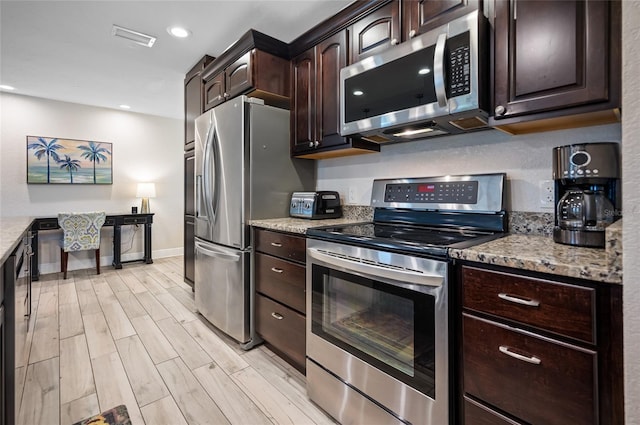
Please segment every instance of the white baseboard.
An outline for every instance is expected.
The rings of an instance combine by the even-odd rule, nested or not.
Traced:
[[[68,271],[95,268],[95,262],[93,258],[74,258],[74,253],[69,254]],[[183,248],[181,247],[175,248],[156,250],[152,251],[152,258],[163,258],[183,255]],[[55,263],[43,263],[39,265],[40,274],[47,274],[60,272],[61,266],[59,261]],[[123,261],[137,260],[143,258],[145,252],[138,252],[134,253],[130,253],[122,254],[121,259]],[[111,266],[113,262],[113,255],[108,256],[101,256],[100,261],[101,267]],[[87,254],[84,250],[82,254]]]

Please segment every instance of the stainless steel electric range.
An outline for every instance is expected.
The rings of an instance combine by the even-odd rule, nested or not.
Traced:
[[[440,425],[453,423],[449,325],[451,314],[448,303],[450,283],[453,278],[449,249],[467,247],[503,236],[507,228],[504,201],[505,174],[484,174],[474,175],[374,180],[372,194],[374,222],[308,229],[307,247],[307,389],[309,397],[341,423],[396,424],[426,424]]]

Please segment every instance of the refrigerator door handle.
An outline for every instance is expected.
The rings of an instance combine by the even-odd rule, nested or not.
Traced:
[[[215,136],[216,130],[214,121],[209,129],[207,133],[204,149],[202,185],[203,187],[203,191],[204,205],[209,223],[211,226],[215,221],[215,211],[213,207],[212,189],[211,160],[213,144],[212,140]],[[215,174],[215,164],[213,164]]]
[[[219,203],[221,178],[220,174],[222,165],[220,162],[221,155],[220,154],[220,146],[217,128],[217,121],[215,121],[213,134],[211,138],[211,143],[210,148],[212,152],[213,158],[212,164],[214,169],[213,172],[213,178],[212,193],[208,196],[211,201],[211,205],[213,221],[215,222],[217,217]]]
[[[206,245],[196,241],[196,249],[211,257],[219,258],[225,260],[232,261],[236,262],[240,260],[240,255],[234,254],[230,254],[227,252],[216,248],[209,244]]]
[[[205,198],[203,191],[204,190],[202,182],[202,175],[196,175],[196,217],[206,219],[208,218],[206,214],[207,213],[203,214],[203,210],[206,210],[206,205],[204,202]],[[203,209],[203,205],[205,206]]]

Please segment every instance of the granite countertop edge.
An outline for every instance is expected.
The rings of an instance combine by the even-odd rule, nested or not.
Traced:
[[[11,254],[18,246],[21,241],[25,231],[29,229],[33,223],[34,217],[26,216],[19,216],[17,217],[0,217],[0,252],[2,255],[0,262],[1,265],[8,259]]]
[[[564,245],[554,242],[552,237],[546,236],[522,234],[511,234],[502,238],[472,247],[463,249],[450,249],[451,258],[457,259],[544,273],[555,275],[615,284],[622,284],[622,277],[621,256],[613,255],[605,249],[579,247]]]
[[[615,244],[608,243],[607,249],[586,248],[563,245],[554,242],[552,237],[547,235],[519,234],[510,234],[502,238],[468,248],[450,250],[451,257],[455,259],[546,273],[558,276],[570,277],[616,284],[622,284],[621,247]],[[274,219],[252,220],[249,225],[266,229],[306,235],[307,228],[363,222],[364,220],[351,218],[310,220],[287,217]],[[612,231],[622,233],[618,226],[612,226]]]

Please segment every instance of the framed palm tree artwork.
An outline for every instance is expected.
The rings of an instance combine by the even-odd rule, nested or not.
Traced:
[[[113,184],[112,161],[113,143],[34,136],[27,136],[27,183],[33,184]]]

